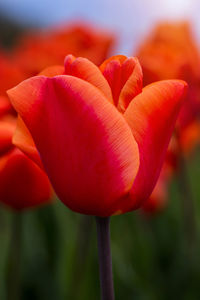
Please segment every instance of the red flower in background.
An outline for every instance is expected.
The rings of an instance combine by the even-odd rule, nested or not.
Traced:
[[[0,202],[7,205],[16,210],[20,210],[38,205],[49,201],[52,192],[49,181],[43,170],[42,170],[31,160],[12,144],[12,139],[16,126],[16,113],[5,95],[5,88],[9,88],[16,84],[22,80],[22,75],[5,57],[1,56],[0,59],[0,73],[1,77],[0,90]]]
[[[0,51],[0,118],[3,113],[9,112],[13,110],[12,106],[7,96],[6,91],[14,86],[26,78],[25,76],[18,67],[14,64],[9,56],[1,50]]]
[[[25,76],[16,64],[15,65],[11,59],[11,57],[6,54],[1,50],[0,51],[0,96],[7,96],[6,91],[20,82],[25,79]]]
[[[20,69],[24,70],[28,77],[36,75],[46,67],[56,64],[62,64],[67,53],[71,53],[76,56],[80,56],[88,58],[93,62],[98,65],[107,57],[112,45],[113,45],[114,39],[112,35],[107,32],[97,29],[93,26],[82,23],[83,24],[73,24],[56,28],[40,33],[34,33],[25,35],[20,41],[18,46],[14,52],[14,58]]]
[[[157,26],[153,32],[145,41],[138,51],[137,54],[140,60],[143,69],[145,85],[157,80],[160,80],[178,78],[187,81],[189,86],[186,103],[182,109],[178,119],[176,130],[177,147],[174,148],[174,155],[175,156],[178,164],[180,149],[183,155],[188,155],[200,141],[200,71],[200,58],[199,51],[192,36],[189,25],[181,22],[182,23],[163,23]],[[155,191],[150,198],[149,202],[157,203],[163,202],[159,195],[165,194]],[[161,176],[160,182],[156,183],[160,189],[169,183],[163,184],[163,180],[169,181],[173,173],[172,171],[170,176]],[[167,160],[163,167],[162,173],[166,173],[165,168],[169,168]]]
[[[69,208],[80,213],[103,216],[127,212],[140,207],[152,192],[158,177],[179,110],[183,102],[186,86],[185,82],[177,80],[159,81],[142,89],[142,71],[139,63],[136,58],[121,56],[115,56],[105,61],[99,68],[87,59],[74,57],[70,55],[65,58],[65,67],[60,66],[49,68],[40,75],[29,79],[8,91],[12,103],[20,116],[18,130],[14,139],[14,143],[41,165],[42,163],[58,196]],[[36,151],[35,144],[40,154]],[[32,135],[34,142],[30,139]],[[26,125],[31,134],[27,130]]]

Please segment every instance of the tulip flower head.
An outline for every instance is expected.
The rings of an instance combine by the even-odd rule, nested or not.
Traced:
[[[60,66],[51,67],[45,70],[39,75],[26,80],[7,92],[11,101],[19,116],[18,128],[13,140],[15,144],[31,158],[45,169],[56,193],[64,204],[76,212],[104,217],[127,212],[139,208],[149,197],[157,181],[171,135],[180,109],[183,102],[187,85],[184,81],[176,80],[169,80],[157,82],[142,88],[142,70],[136,57],[114,56],[104,62],[99,68],[87,59],[68,55],[65,60],[64,67]]]

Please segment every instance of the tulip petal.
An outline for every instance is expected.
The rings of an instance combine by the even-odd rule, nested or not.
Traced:
[[[127,121],[138,144],[140,155],[140,165],[138,173],[130,192],[130,197],[126,200],[130,204],[125,204],[124,208],[125,212],[129,206],[129,210],[135,209],[142,205],[144,202],[150,195],[157,181],[167,148],[175,123],[178,113],[183,102],[186,89],[187,86],[185,82],[176,80],[161,81],[150,85],[144,88],[143,92],[136,97],[129,105],[123,116]]]
[[[68,55],[65,59],[65,74],[67,75],[71,75],[82,79],[90,83],[99,89],[110,102],[113,102],[112,97],[112,93],[109,85],[107,81],[97,66],[86,58],[79,57],[75,59],[72,55]]]
[[[36,206],[48,202],[52,194],[52,190],[48,178],[44,172],[32,161],[26,156],[25,156],[19,149],[15,148],[0,158],[0,201],[5,204],[17,210],[21,210],[27,208]]]
[[[142,69],[139,62],[137,58],[131,57],[125,60],[122,65],[121,76],[121,83],[122,89],[119,96],[118,109],[122,112],[124,112],[133,98],[137,96],[138,94],[142,92],[142,80],[143,78]]]
[[[123,55],[117,55],[113,56],[107,59],[101,64],[100,69],[103,74],[106,69],[109,63],[114,61],[118,61],[120,65],[127,59],[127,57]]]
[[[113,100],[115,105],[117,106],[121,89],[121,65],[126,59],[126,57],[121,55],[117,55],[119,56],[114,56],[106,60],[100,67],[100,69],[102,73],[108,82],[111,88],[112,92]]]
[[[64,73],[67,75],[71,75],[71,67],[72,63],[76,60],[76,57],[71,54],[70,54],[66,56],[64,62]]]
[[[30,133],[28,129],[24,123],[21,117],[18,115],[17,125],[16,130],[13,136],[12,140],[13,144],[17,147],[30,158],[43,169],[42,164],[39,154],[37,150],[34,142]]]
[[[106,60],[100,67],[100,69],[104,76],[107,80],[111,88],[113,96],[114,102],[120,112],[124,112],[133,98],[142,91],[142,80],[143,76],[141,67],[137,58],[132,57],[128,58],[126,56],[118,55],[119,56],[114,56]]]
[[[12,103],[30,131],[40,155],[45,169],[58,196],[68,207],[75,211],[87,214],[102,216],[106,216],[111,214],[116,211],[115,203],[129,191],[132,185],[139,166],[138,147],[132,134],[131,130],[121,114],[117,110],[103,95],[97,88],[85,81],[71,76],[64,75],[51,78],[47,78],[42,76],[34,77],[23,82],[8,92],[10,98]]]

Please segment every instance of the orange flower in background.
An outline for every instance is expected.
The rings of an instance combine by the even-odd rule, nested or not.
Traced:
[[[21,40],[14,52],[15,61],[19,66],[20,69],[24,70],[28,77],[36,75],[46,67],[56,64],[62,64],[67,53],[71,53],[77,56],[82,56],[87,58],[98,65],[107,57],[112,45],[114,41],[114,37],[109,33],[98,29],[91,25],[82,23],[82,24],[76,23],[68,26],[64,25],[54,29],[39,33],[38,32],[25,35]]]
[[[180,78],[188,83],[189,87],[187,95],[187,100],[180,113],[177,124],[176,131],[177,147],[169,150],[171,156],[173,151],[174,151],[173,155],[177,162],[176,165],[178,164],[180,152],[181,149],[182,155],[188,156],[200,141],[200,71],[200,56],[189,26],[187,23],[183,22],[179,23],[162,23],[155,28],[153,32],[145,41],[139,49],[137,54],[140,60],[143,69],[145,85],[157,80]],[[166,187],[177,168],[177,165],[168,177],[162,175],[157,184],[159,190],[163,189],[162,193],[155,190],[149,200],[149,201],[153,200],[154,205],[157,201],[159,208],[159,203],[165,202],[166,196]],[[163,169],[168,168],[168,161],[166,161],[164,165]],[[164,169],[162,173],[166,173]],[[166,183],[162,183],[165,179]],[[160,199],[160,195],[164,200]]]
[[[199,123],[200,111],[200,56],[199,51],[196,45],[189,26],[188,23],[183,22],[179,23],[162,23],[156,27],[154,31],[139,49],[137,54],[140,60],[143,69],[145,85],[157,80],[161,80],[177,78],[184,80],[188,83],[189,87],[187,96],[188,100],[181,111],[178,122],[180,141],[183,142],[183,151],[184,151],[186,144],[181,136],[184,130],[193,123],[194,124],[190,128],[190,136],[191,134],[191,128],[194,128],[195,132],[200,127]],[[195,146],[197,141],[190,139],[190,142],[194,142]],[[199,143],[200,131],[199,129],[198,141]]]
[[[85,58],[77,58],[70,55],[65,58],[65,67],[57,66],[46,69],[40,75],[26,80],[8,92],[11,102],[19,114],[18,129],[14,138],[14,143],[40,165],[43,165],[58,196],[63,203],[73,210],[81,213],[102,216],[124,213],[140,207],[152,192],[158,178],[175,122],[184,99],[186,83],[179,80],[171,80],[156,82],[142,89],[142,71],[138,60],[132,57],[118,56],[112,57],[104,62],[99,68]]]
[[[152,33],[146,38],[144,43],[139,47],[138,54],[142,67],[144,64],[144,81],[146,85],[151,81],[153,76],[156,77],[152,80],[158,80],[162,78],[172,79],[175,76],[179,76],[183,77],[184,73],[183,72],[185,68],[189,70],[194,77],[199,78],[199,73],[197,70],[199,62],[200,64],[199,58],[200,59],[198,50],[194,40],[188,23],[184,22],[177,22],[173,23],[162,23],[156,26]]]

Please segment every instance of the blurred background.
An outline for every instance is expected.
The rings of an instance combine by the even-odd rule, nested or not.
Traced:
[[[188,76],[194,87],[191,93],[196,102],[200,102],[200,66],[199,61],[200,21],[199,16],[200,4],[199,0],[94,0],[53,1],[49,0],[0,0],[0,49],[3,63],[0,61],[1,81],[4,75],[1,66],[7,61],[23,71],[24,78],[37,74],[42,68],[55,63],[62,63],[64,55],[70,53],[87,57],[99,65],[105,58],[115,54],[138,55],[144,68],[145,83],[151,82],[151,78],[162,79],[174,77],[178,73],[184,79]],[[166,176],[167,185],[152,204],[142,210],[111,218],[111,234],[116,300],[163,300],[172,299],[194,300],[199,299],[200,265],[200,162],[199,131],[190,131],[189,138],[192,134],[192,149],[185,149],[185,134],[180,147],[173,152],[178,167],[173,165],[172,177]],[[51,204],[20,211],[20,223],[15,220],[15,213],[10,206],[1,205],[0,210],[0,300],[8,299],[8,290],[14,289],[15,285],[21,286],[19,299],[24,300],[61,300],[68,299],[79,300],[100,299],[96,237],[94,218],[82,216],[72,212],[56,198]],[[177,27],[167,27],[164,37],[149,38],[158,23],[165,22],[189,22],[187,36],[176,52],[175,63],[170,65],[170,72],[173,68],[179,71],[166,76],[149,67],[154,60],[147,61],[153,50],[146,53],[147,46],[157,39],[160,43],[155,45],[156,51],[169,40],[177,50],[176,41],[183,40],[179,33],[175,33],[175,38],[171,38]],[[46,31],[50,36],[51,43],[58,41],[59,47],[52,48],[45,41]],[[184,129],[194,123],[189,121],[180,122],[179,128]],[[180,68],[176,63],[183,53]],[[17,295],[11,295],[9,300],[18,300]],[[195,114],[195,125],[200,116]],[[43,56],[49,59],[44,61]],[[64,40],[59,36],[64,36]]]
[[[42,2],[31,0],[0,0],[1,21],[6,19],[9,23],[19,25],[17,26],[27,28],[27,26],[41,28],[52,26],[68,21],[81,20],[85,20],[108,29],[117,34],[119,39],[117,51],[123,51],[123,54],[130,55],[130,53],[144,37],[155,24],[160,21],[167,20],[188,19],[194,26],[193,28],[197,36],[200,37],[200,21],[198,15],[200,4],[198,0],[164,0],[160,1],[156,0],[143,0],[139,1],[131,0],[97,0],[93,1],[89,0],[82,1],[80,0],[68,1],[60,0],[56,1],[44,0]]]

